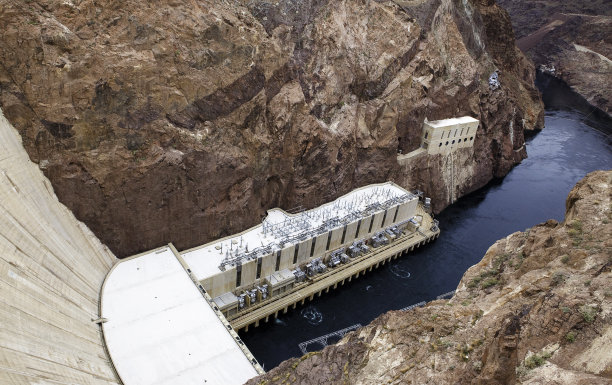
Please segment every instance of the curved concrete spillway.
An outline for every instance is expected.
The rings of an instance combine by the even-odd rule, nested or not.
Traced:
[[[102,244],[85,225],[78,221],[70,211],[58,201],[49,182],[35,164],[31,162],[22,145],[19,135],[0,112],[0,384],[34,384],[38,385],[65,384],[120,384],[105,351],[99,324],[94,322],[98,317],[100,289],[106,275],[116,260],[115,256]]]

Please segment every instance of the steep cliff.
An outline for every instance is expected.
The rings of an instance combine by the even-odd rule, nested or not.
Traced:
[[[516,0],[499,0],[500,4],[509,11],[518,40],[517,44],[545,73],[563,81],[575,92],[580,95],[592,106],[598,109],[602,116],[609,121],[612,116],[612,88],[609,83],[612,76],[612,9],[609,2],[600,0],[590,1],[570,1],[542,0],[527,2]]]
[[[180,250],[255,224],[270,207],[312,207],[366,183],[392,180],[407,188],[420,188],[433,198],[436,210],[506,172],[525,156],[523,130],[543,127],[543,109],[533,84],[534,68],[515,46],[508,14],[491,0],[344,1],[332,0],[227,2],[180,0],[166,2],[70,0],[10,1],[0,5],[0,106],[22,136],[27,152],[51,181],[60,199],[118,255],[126,255],[172,241]],[[423,118],[432,120],[470,114],[482,121],[472,149],[459,150],[453,157],[421,157],[405,167],[398,164],[396,155],[419,147]],[[497,68],[502,86],[491,90],[487,79]]]
[[[465,273],[452,300],[433,301],[424,307],[405,312],[393,311],[380,316],[369,325],[348,335],[337,344],[298,359],[288,360],[261,377],[252,380],[247,384],[400,384],[447,384],[611,384],[612,369],[612,288],[612,171],[599,171],[590,174],[575,186],[567,198],[565,220],[561,223],[551,220],[522,232],[515,233],[495,243],[480,262]]]

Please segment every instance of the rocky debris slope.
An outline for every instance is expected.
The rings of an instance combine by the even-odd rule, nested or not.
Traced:
[[[70,0],[11,0],[0,3],[0,106],[22,136],[27,151],[51,181],[60,199],[116,253],[124,256],[171,241],[181,250],[258,223],[269,207],[313,207],[363,184],[391,180],[410,188],[420,188],[433,198],[436,211],[463,195],[508,172],[511,167],[525,157],[523,130],[543,127],[543,108],[533,82],[534,72],[531,64],[516,47],[508,14],[491,0],[344,1],[332,0],[227,2],[180,0],[166,2]],[[419,148],[422,121],[446,118],[468,114],[482,120],[473,149],[461,150],[452,161],[442,156],[423,157],[403,168],[395,161],[398,151],[407,152]],[[496,69],[500,71],[500,88],[491,89],[487,80]]]
[[[583,97],[589,104],[603,112],[604,117],[612,118],[612,88],[609,83],[612,76],[612,8],[609,1],[538,1],[528,2],[513,0],[500,0],[500,4],[509,11],[518,40],[517,44],[534,62],[542,71],[563,81],[575,92]]]
[[[590,173],[568,195],[565,220],[561,223],[550,220],[525,231],[515,233],[495,243],[480,262],[465,273],[452,299],[434,301],[424,307],[405,312],[392,311],[381,316],[365,327],[348,335],[337,344],[300,358],[286,361],[263,376],[250,380],[249,385],[296,384],[451,384],[612,384],[612,260],[612,171]]]

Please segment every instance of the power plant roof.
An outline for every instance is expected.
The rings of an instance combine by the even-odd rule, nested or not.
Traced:
[[[238,260],[246,260],[269,254],[288,245],[297,243],[309,236],[325,232],[361,218],[372,212],[383,210],[389,205],[407,201],[417,197],[391,182],[381,184],[365,186],[354,190],[335,200],[313,209],[296,214],[291,214],[279,209],[271,209],[261,224],[241,233],[183,252],[182,256],[198,280],[204,279],[220,272],[222,266],[233,267]]]
[[[125,385],[153,384],[162,385],[242,384],[258,374],[225,326],[199,291],[169,246],[119,262],[109,274],[102,290],[102,316],[107,320],[103,325],[106,344],[115,367]]]
[[[439,120],[433,121],[426,121],[425,123],[435,128],[443,127],[447,127],[454,126],[460,124],[472,123],[479,122],[478,120],[469,116],[465,116],[461,117]]]

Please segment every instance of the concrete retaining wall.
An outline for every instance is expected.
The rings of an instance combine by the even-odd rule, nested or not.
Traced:
[[[99,325],[91,321],[98,318],[99,292],[105,276],[116,260],[113,254],[103,246],[85,225],[77,221],[71,212],[58,201],[49,182],[35,164],[31,162],[21,143],[20,136],[0,112],[0,384],[120,384],[107,357],[103,344]]]

